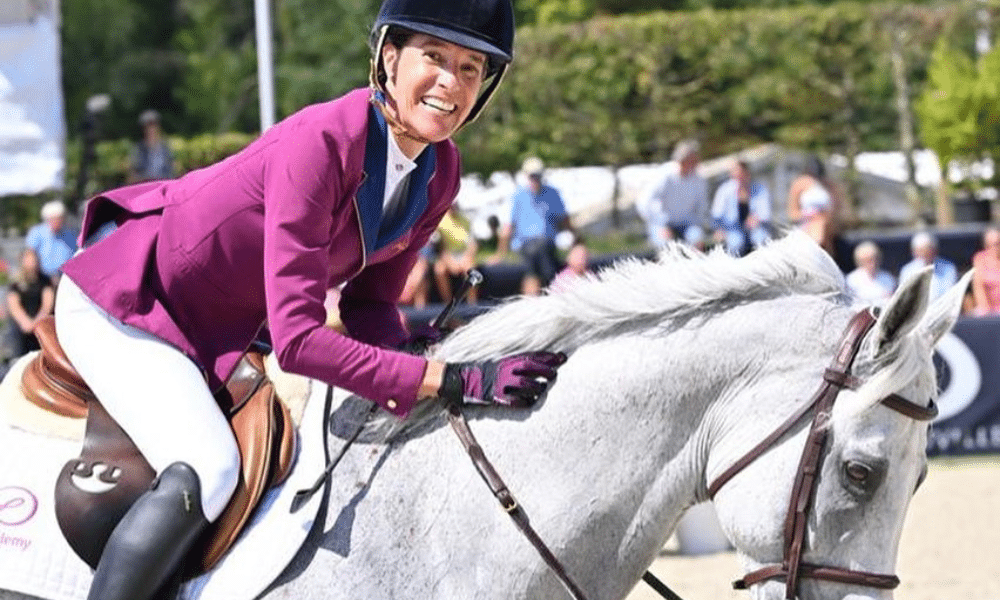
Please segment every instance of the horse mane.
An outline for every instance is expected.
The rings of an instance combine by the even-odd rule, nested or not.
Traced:
[[[731,305],[793,294],[835,295],[844,293],[844,275],[828,254],[805,234],[796,230],[742,258],[736,258],[719,249],[704,253],[678,243],[669,244],[655,260],[623,259],[597,273],[584,275],[540,296],[514,298],[478,317],[452,334],[434,354],[435,358],[452,361],[481,360],[521,351],[542,349],[570,351],[589,341],[666,322],[696,318]]]

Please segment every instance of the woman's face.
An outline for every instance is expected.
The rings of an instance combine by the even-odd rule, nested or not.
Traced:
[[[414,134],[432,142],[438,142],[449,138],[465,120],[477,100],[486,69],[486,58],[484,54],[425,34],[414,34],[402,49],[389,44],[384,45],[382,54],[387,76],[386,88],[395,105],[398,119]],[[424,145],[408,138],[398,140],[401,150],[413,159],[422,149]]]

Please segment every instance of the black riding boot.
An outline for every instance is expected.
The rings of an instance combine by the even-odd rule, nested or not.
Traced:
[[[87,600],[149,600],[171,578],[196,539],[208,524],[201,507],[201,494],[199,477],[187,463],[177,462],[164,469],[151,488],[136,501],[112,532],[97,567]]]

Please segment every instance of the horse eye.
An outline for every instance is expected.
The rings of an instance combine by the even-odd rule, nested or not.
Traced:
[[[856,461],[848,461],[845,465],[844,470],[845,474],[850,481],[862,485],[867,482],[872,472],[871,468],[864,464]]]
[[[874,463],[852,459],[842,462],[841,482],[847,491],[861,499],[870,498],[881,484],[885,468],[878,462]]]

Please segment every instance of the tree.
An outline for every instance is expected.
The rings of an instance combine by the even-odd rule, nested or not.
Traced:
[[[113,104],[103,120],[103,134],[107,137],[136,137],[138,129],[136,118],[142,110],[152,107],[164,112],[165,124],[168,128],[178,125],[178,104],[173,94],[183,63],[181,55],[170,46],[175,24],[175,0],[74,0],[61,3],[61,31],[62,73],[66,114],[71,134],[78,133],[87,98],[98,93],[111,94]]]
[[[946,201],[949,196],[947,169],[954,160],[969,163],[991,157],[994,165],[1000,165],[1000,48],[995,47],[977,60],[955,47],[943,36],[935,47],[928,70],[928,83],[916,106],[920,122],[920,134],[925,145],[937,154],[942,172],[938,206],[939,221],[951,221],[950,205]],[[972,193],[981,182],[971,178],[962,184]],[[995,169],[992,184],[996,185],[1000,179]]]

